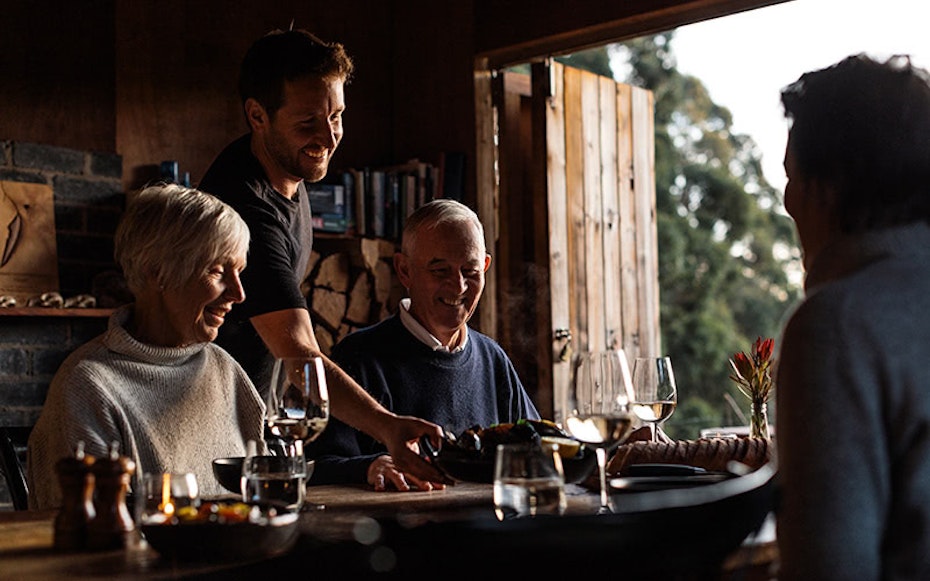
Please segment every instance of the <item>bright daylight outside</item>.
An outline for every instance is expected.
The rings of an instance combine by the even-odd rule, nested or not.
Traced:
[[[795,0],[557,59],[568,64],[654,91],[655,99],[656,182],[662,351],[671,358],[678,386],[678,408],[663,427],[672,438],[696,438],[702,428],[749,425],[749,402],[731,379],[728,360],[738,351],[748,352],[756,338],[774,338],[776,355],[781,325],[802,295],[803,272],[792,219],[785,214],[782,197],[786,179],[782,165],[788,129],[780,103],[780,90],[805,72],[829,66],[848,55],[864,52],[878,58],[907,53],[918,66],[930,66],[930,41],[923,30],[930,7],[908,0],[888,0],[880,5],[861,0]],[[767,408],[773,425],[777,385]]]

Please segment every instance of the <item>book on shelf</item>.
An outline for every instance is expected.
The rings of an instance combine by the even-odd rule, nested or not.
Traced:
[[[429,201],[444,196],[440,167],[414,158],[404,163],[376,168],[348,169],[339,174],[340,184],[344,187],[346,228],[343,232],[361,236],[394,239],[400,239],[406,218],[419,207]],[[312,206],[314,216],[318,213],[316,206]]]
[[[344,184],[316,183],[308,183],[307,189],[312,215],[312,222],[314,229],[324,232],[343,233],[349,231],[349,222]]]

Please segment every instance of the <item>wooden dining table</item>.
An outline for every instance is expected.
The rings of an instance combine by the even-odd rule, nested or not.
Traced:
[[[430,573],[460,578],[474,571],[499,571],[504,574],[526,568],[544,571],[570,565],[587,574],[625,570],[621,557],[608,546],[585,546],[584,535],[575,535],[567,528],[563,546],[550,544],[537,551],[509,552],[509,541],[481,543],[483,532],[494,528],[493,487],[488,484],[459,483],[446,489],[425,492],[377,492],[361,486],[309,486],[306,509],[300,513],[298,540],[286,554],[262,559],[240,560],[233,554],[219,562],[181,561],[160,556],[139,533],[133,533],[126,549],[97,552],[63,552],[53,549],[53,525],[56,511],[0,511],[0,580],[93,579],[155,580],[160,579],[222,579],[286,577],[324,579],[338,576],[351,579],[416,577]],[[678,579],[769,579],[778,555],[772,538],[750,539],[710,570],[704,568],[674,577]],[[598,495],[574,484],[566,487],[568,506],[564,522],[590,522],[598,508]],[[528,536],[515,529],[511,537],[515,551]],[[508,556],[521,554],[516,564]]]

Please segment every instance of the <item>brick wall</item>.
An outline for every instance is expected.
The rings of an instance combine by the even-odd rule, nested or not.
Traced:
[[[122,158],[115,154],[88,152],[25,142],[0,141],[0,180],[48,185],[53,189],[60,292],[65,297],[81,294],[94,294],[94,280],[100,273],[117,271],[113,257],[113,234],[126,202],[122,188]],[[6,314],[0,316],[0,426],[33,425],[38,418],[51,380],[63,360],[77,347],[103,331],[107,322],[106,316],[27,316]],[[9,509],[9,494],[0,478],[0,510]]]
[[[55,210],[57,252],[59,265],[59,290],[64,297],[93,292],[93,280],[99,273],[117,271],[113,258],[113,235],[125,204],[125,196],[121,187],[122,159],[116,154],[88,152],[25,142],[0,141],[0,180],[48,185],[52,188]],[[47,391],[48,384],[63,359],[76,347],[103,331],[106,324],[106,317],[85,317],[22,316],[6,314],[0,317],[0,425],[30,425],[36,420]]]
[[[46,396],[49,383],[63,360],[74,349],[105,330],[107,322],[106,317],[90,317],[14,316],[0,316],[0,425],[9,426],[33,425],[37,420]]]
[[[79,151],[65,148],[22,142],[0,141],[0,180],[42,184],[52,186],[54,198],[60,293],[66,297],[92,292],[93,279],[99,272],[116,270],[113,260],[113,234],[125,205],[125,195],[122,189],[122,158],[116,154]]]

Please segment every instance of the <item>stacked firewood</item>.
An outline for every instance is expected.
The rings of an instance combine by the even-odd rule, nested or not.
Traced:
[[[307,297],[315,329],[316,337],[323,352],[329,354],[332,346],[352,331],[375,323],[395,312],[399,301],[404,295],[404,290],[399,283],[393,269],[393,256],[397,248],[394,242],[379,239],[361,238],[334,238],[317,236],[314,241],[314,250],[308,275],[301,288]]]

